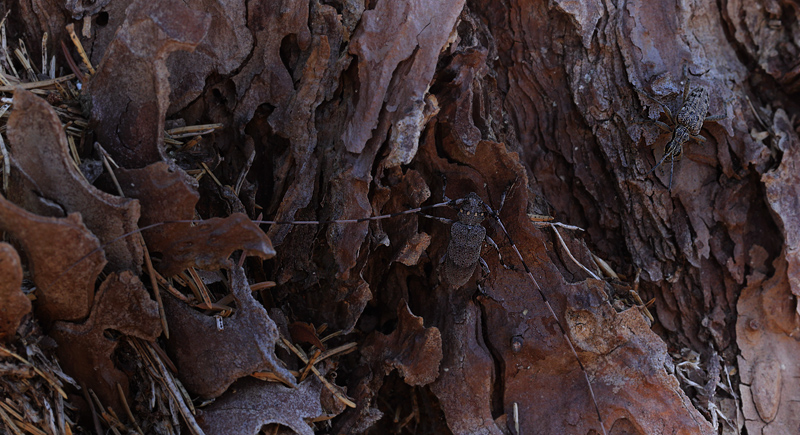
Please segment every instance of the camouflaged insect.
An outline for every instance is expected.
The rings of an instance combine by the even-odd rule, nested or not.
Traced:
[[[635,89],[641,94],[657,103],[664,111],[669,121],[669,125],[657,120],[648,120],[644,122],[653,122],[664,131],[671,134],[671,139],[666,145],[664,154],[660,161],[648,172],[647,176],[653,173],[666,159],[670,157],[670,175],[668,188],[671,192],[674,164],[674,160],[679,160],[683,152],[683,145],[691,139],[704,144],[707,140],[700,133],[705,122],[714,122],[727,118],[727,114],[706,116],[709,110],[709,93],[704,87],[698,87],[689,92],[690,87],[686,68],[684,65],[684,83],[683,102],[675,118],[666,105],[651,95],[640,89]]]
[[[454,204],[458,209],[458,220],[451,224],[449,241],[444,261],[444,278],[452,285],[458,287],[464,286],[473,274],[476,266],[480,260],[481,249],[483,242],[487,239],[486,230],[481,224],[485,218],[485,207],[483,202],[477,194],[471,192],[465,198],[458,200],[458,204]]]

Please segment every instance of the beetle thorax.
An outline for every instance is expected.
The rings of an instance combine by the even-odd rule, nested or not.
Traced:
[[[691,136],[689,130],[684,126],[679,124],[675,128],[672,137],[668,143],[665,148],[665,153],[675,153],[676,150],[681,150],[683,145],[688,142]]]
[[[486,210],[482,201],[478,195],[472,192],[465,197],[459,208],[458,213],[459,222],[461,222],[467,225],[480,225],[485,218]]]

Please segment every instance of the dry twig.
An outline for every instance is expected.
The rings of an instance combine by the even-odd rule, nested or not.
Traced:
[[[353,408],[357,407],[355,403],[345,396],[339,391],[323,376],[321,374],[315,366],[310,365],[311,370],[329,391],[335,397],[347,406]],[[305,365],[310,360],[305,356],[303,352],[298,349],[290,342],[284,338],[281,338],[282,342],[294,353],[298,356]]]

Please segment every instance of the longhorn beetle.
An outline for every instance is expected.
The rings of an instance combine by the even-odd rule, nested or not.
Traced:
[[[488,266],[480,256],[483,243],[487,243],[496,250],[502,264],[507,267],[503,262],[498,246],[487,234],[482,224],[487,213],[491,214],[492,210],[475,192],[471,192],[461,199],[451,200],[446,196],[446,176],[442,174],[444,185],[442,189],[444,198],[448,206],[457,210],[458,216],[457,220],[428,215],[420,212],[422,216],[442,222],[450,225],[450,237],[445,254],[441,262],[440,278],[453,287],[459,288],[465,285],[474,273],[476,265],[480,262],[483,269],[488,273]],[[500,211],[505,200],[506,191],[502,194]]]
[[[534,277],[531,271],[499,216],[499,211],[502,207],[509,189],[501,195],[501,204],[498,211],[494,211],[486,202],[482,201],[478,195],[472,192],[462,199],[451,201],[446,205],[459,209],[459,220],[453,223],[451,229],[451,239],[448,245],[446,256],[450,256],[451,250],[456,251],[453,255],[454,259],[445,261],[445,276],[450,279],[462,278],[464,273],[463,269],[469,269],[470,273],[464,281],[468,280],[474,270],[477,261],[473,262],[471,266],[459,266],[457,259],[461,259],[463,255],[459,250],[475,249],[478,254],[472,253],[479,258],[481,244],[470,246],[459,239],[461,234],[466,228],[477,233],[482,233],[489,244],[499,251],[493,240],[485,235],[485,229],[480,225],[484,218],[483,212],[476,212],[483,206],[489,216],[495,220],[503,232],[524,268],[527,275],[533,284],[548,309],[551,316],[556,322],[563,337],[580,367],[583,374],[595,408],[603,435],[607,435],[605,427],[593,389],[592,385],[587,372],[564,328],[539,284]],[[448,271],[448,261],[455,263]],[[479,227],[484,231],[476,230],[475,226]],[[478,238],[473,236],[466,240]]]
[[[671,134],[671,138],[667,144],[662,159],[646,174],[647,178],[668,158],[670,158],[670,174],[668,191],[671,191],[673,175],[674,161],[680,159],[683,152],[683,145],[691,139],[701,143],[706,143],[706,138],[699,134],[705,122],[715,122],[727,118],[727,113],[718,115],[706,116],[709,110],[709,95],[707,90],[701,86],[694,89],[690,92],[690,82],[688,76],[688,67],[684,64],[683,71],[684,81],[683,102],[675,117],[668,107],[663,103],[643,90],[636,88],[637,92],[655,102],[663,109],[669,121],[669,125],[657,120],[647,120],[642,122],[652,122],[665,132]]]
[[[500,208],[496,212],[475,193],[471,192],[463,198],[451,200],[444,197],[445,201],[385,215],[354,219],[342,219],[323,221],[281,221],[253,220],[258,224],[289,225],[313,225],[359,223],[386,219],[409,214],[417,214],[451,224],[451,236],[443,262],[444,268],[442,275],[449,284],[457,288],[462,287],[471,277],[478,262],[488,269],[484,261],[480,257],[482,243],[485,241],[497,250],[499,256],[499,250],[495,242],[486,235],[486,229],[481,225],[487,215],[496,221],[524,268],[525,272],[535,287],[569,347],[583,374],[596,412],[602,433],[607,434],[592,385],[587,372],[562,324],[546,296],[501,220],[498,212],[503,206],[507,194],[514,183],[502,195]],[[64,271],[61,276],[65,275],[83,260],[121,239],[168,223],[197,223],[197,220],[175,220],[151,224],[115,238],[90,252]],[[458,210],[458,220],[454,221],[446,218],[431,216],[421,212],[445,206]]]

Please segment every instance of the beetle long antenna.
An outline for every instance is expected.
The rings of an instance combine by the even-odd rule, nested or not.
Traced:
[[[447,201],[403,211],[391,214],[364,218],[321,221],[282,221],[254,220],[253,222],[257,224],[288,225],[320,225],[336,223],[358,223],[385,219],[402,215],[416,213],[421,211],[450,205],[452,201]],[[126,233],[116,237],[104,243],[100,246],[92,250],[83,256],[74,263],[59,274],[52,283],[47,284],[46,288],[51,287],[54,282],[62,278],[82,262],[91,256],[99,252],[103,251],[109,246],[119,241],[144,231],[149,230],[167,224],[176,224],[180,223],[193,224],[198,224],[204,222],[204,220],[171,220],[151,224]]]
[[[673,180],[674,160],[674,155],[671,159],[670,172],[669,183],[668,188],[668,192],[671,192],[672,180]]]
[[[414,214],[422,211],[451,205],[451,201],[447,201],[425,206],[423,206],[390,214],[354,219],[339,219],[324,221],[280,221],[254,220],[253,222],[257,224],[292,225],[319,225],[339,223],[358,223],[381,220],[408,214]]]
[[[537,290],[543,300],[551,315],[556,322],[563,336],[580,367],[584,376],[587,385],[595,408],[603,435],[607,435],[607,433],[593,389],[592,385],[585,367],[577,353],[573,345],[550,303],[531,271],[511,237],[509,233],[500,219],[498,213],[493,211],[488,204],[484,204],[490,214],[498,224],[502,230],[511,246],[524,267],[525,271]],[[506,194],[509,189],[504,193],[500,204],[504,203]]]
[[[670,153],[666,153],[666,151],[664,155],[661,159],[646,175],[645,177],[649,177],[666,159],[668,157],[672,154]]]

